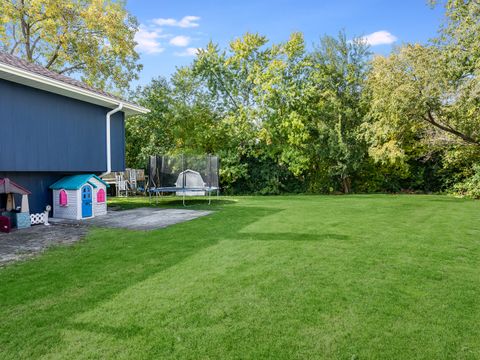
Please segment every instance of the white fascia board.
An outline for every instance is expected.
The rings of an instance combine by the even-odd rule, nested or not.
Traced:
[[[125,115],[145,114],[151,111],[140,106],[119,100],[114,99],[85,89],[44,76],[40,75],[2,63],[0,63],[0,78],[17,83],[42,90],[90,103],[114,109],[122,102]]]

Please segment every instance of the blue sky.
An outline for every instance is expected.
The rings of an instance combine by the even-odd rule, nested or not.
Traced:
[[[138,84],[146,84],[155,76],[168,76],[175,71],[175,67],[190,64],[197,48],[203,47],[211,40],[223,47],[246,32],[257,32],[268,37],[273,43],[287,40],[291,32],[300,31],[304,33],[307,44],[312,45],[324,34],[335,35],[343,28],[349,37],[366,36],[371,44],[373,52],[385,54],[391,51],[393,46],[406,42],[416,42],[423,43],[434,36],[443,18],[443,9],[439,7],[433,9],[423,0],[317,0],[242,0],[238,1],[202,0],[163,1],[147,0],[130,0],[127,4],[127,8],[140,22],[140,30],[136,37],[139,44],[137,48],[141,55],[141,61],[144,65]]]

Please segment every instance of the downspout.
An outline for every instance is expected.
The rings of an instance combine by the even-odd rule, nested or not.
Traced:
[[[107,167],[106,172],[100,175],[102,177],[107,175],[111,173],[111,140],[111,115],[115,114],[123,109],[123,103],[119,103],[118,107],[110,111],[106,114],[106,149]]]

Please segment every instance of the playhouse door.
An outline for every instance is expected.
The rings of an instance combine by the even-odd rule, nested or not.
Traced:
[[[88,185],[84,185],[81,190],[82,208],[82,217],[84,218],[91,217],[92,215],[92,188]]]

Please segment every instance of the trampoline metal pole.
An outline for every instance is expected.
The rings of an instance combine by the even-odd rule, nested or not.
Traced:
[[[186,194],[185,195],[186,181],[186,177],[184,159],[184,154],[182,154],[182,200],[184,208],[186,206],[185,202],[185,198]]]

